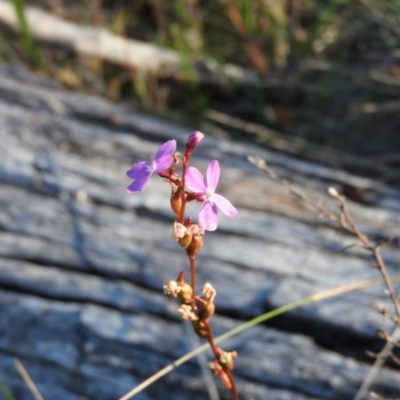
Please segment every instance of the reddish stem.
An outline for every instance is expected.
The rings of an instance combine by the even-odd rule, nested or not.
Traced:
[[[195,292],[196,280],[196,271],[195,258],[193,258],[189,257],[190,264],[191,282],[191,286],[193,291],[193,295],[195,295],[196,291]]]
[[[207,340],[216,359],[218,361],[221,355],[221,354],[220,350],[216,347],[211,327],[209,320],[204,321],[208,331]],[[232,394],[232,399],[234,400],[238,400],[238,395],[236,385],[230,370],[225,367],[225,366],[220,364],[227,376],[231,385],[231,389],[230,390]]]

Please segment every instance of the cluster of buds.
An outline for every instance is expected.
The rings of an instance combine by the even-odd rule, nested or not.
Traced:
[[[203,296],[194,296],[192,287],[184,281],[184,275],[181,271],[176,281],[171,281],[166,285],[164,285],[164,294],[171,295],[179,299],[182,303],[178,310],[182,314],[182,319],[190,321],[196,334],[200,337],[206,338],[210,335],[209,318],[215,313],[215,307],[214,300],[216,295],[216,291],[211,284],[207,282],[202,289]]]
[[[178,222],[175,222],[173,228],[171,236],[176,239],[180,246],[186,249],[186,251],[190,259],[194,259],[196,255],[201,249],[203,245],[203,239],[204,229],[198,224],[192,224],[189,219],[187,223],[188,227]]]
[[[184,281],[184,274],[185,273],[181,272],[178,277],[176,281],[171,281],[166,285],[163,286],[163,290],[165,295],[171,295],[180,299],[182,303],[187,304],[193,301],[193,287]]]
[[[233,398],[237,399],[236,389],[230,372],[233,367],[233,361],[236,356],[236,352],[230,353],[225,352],[215,346],[209,319],[215,312],[214,300],[217,292],[210,283],[206,283],[202,289],[202,295],[196,295],[196,256],[203,246],[203,236],[206,231],[215,231],[218,224],[218,209],[228,216],[233,217],[238,213],[235,207],[224,197],[215,192],[220,177],[220,168],[217,160],[211,161],[204,177],[196,167],[189,167],[190,158],[195,148],[202,140],[204,136],[201,132],[195,131],[188,137],[184,154],[182,155],[176,151],[177,144],[175,140],[170,140],[164,143],[150,161],[141,161],[135,164],[126,174],[134,181],[126,188],[129,194],[140,192],[153,174],[157,174],[170,184],[171,189],[170,206],[176,217],[172,231],[172,236],[180,246],[185,249],[190,263],[191,283],[185,282],[183,271],[175,281],[171,281],[163,287],[165,294],[175,296],[180,302],[179,311],[183,319],[191,322],[194,330],[198,336],[207,340],[212,348],[216,361],[210,363],[210,367],[221,379],[233,394]],[[197,223],[192,223],[191,217],[185,218],[186,203],[196,201],[202,203],[199,214]],[[182,172],[178,174],[178,167]]]

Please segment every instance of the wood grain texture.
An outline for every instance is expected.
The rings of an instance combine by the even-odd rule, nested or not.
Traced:
[[[124,172],[135,162],[150,157],[163,141],[174,137],[182,147],[191,130],[131,111],[98,98],[64,91],[54,83],[5,66],[0,66],[0,378],[19,400],[30,396],[13,363],[13,357],[18,357],[29,372],[45,399],[116,399],[146,378],[185,353],[197,343],[177,316],[177,304],[162,295],[162,285],[187,267],[184,253],[170,237],[173,219],[169,206],[169,187],[154,176],[142,194],[129,196],[124,193],[128,182]],[[348,202],[351,212],[362,230],[376,239],[399,235],[400,217],[400,193],[380,183],[348,174],[318,163],[308,162],[243,144],[221,141],[206,136],[192,162],[203,171],[211,159],[219,159],[222,170],[219,192],[229,198],[240,211],[235,220],[221,216],[218,231],[205,235],[205,244],[198,261],[198,284],[211,281],[217,290],[217,314],[214,319],[216,334],[222,333],[248,319],[277,306],[335,286],[379,276],[370,257],[358,249],[340,251],[353,240],[289,196],[284,188],[268,179],[246,161],[247,154],[255,154],[265,158],[276,171],[334,210],[335,204],[324,193],[327,186],[363,188],[371,193],[368,204]],[[391,328],[374,309],[378,302],[390,306],[381,285],[345,295],[294,311],[265,326],[256,327],[226,342],[223,347],[239,351],[235,372],[241,399],[352,399],[368,370],[366,350],[378,351],[383,344],[375,337],[378,327]],[[139,395],[137,399],[205,399],[207,394],[198,362],[190,361]],[[372,389],[383,395],[398,397],[399,370],[384,368]],[[398,272],[400,249],[394,245],[383,251],[390,273]],[[199,205],[194,204],[190,209],[194,217]],[[222,398],[230,398],[222,389]]]

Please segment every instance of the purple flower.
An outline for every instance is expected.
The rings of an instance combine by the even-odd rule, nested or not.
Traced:
[[[142,161],[137,163],[129,170],[127,172],[128,177],[134,180],[127,188],[126,191],[130,194],[140,192],[148,181],[154,172],[159,173],[164,171],[170,167],[173,162],[173,154],[176,149],[176,140],[169,140],[160,147],[154,157],[150,162]]]
[[[213,231],[217,228],[218,222],[217,207],[226,215],[232,217],[236,216],[238,212],[234,206],[224,197],[214,192],[216,188],[219,180],[220,172],[219,164],[217,160],[213,160],[209,165],[207,169],[206,177],[204,178],[197,168],[192,167],[188,168],[185,177],[187,187],[192,191],[200,195],[200,199],[204,201],[199,213],[199,224],[206,230]]]

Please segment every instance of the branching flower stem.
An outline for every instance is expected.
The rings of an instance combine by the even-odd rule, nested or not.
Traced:
[[[229,200],[215,192],[220,175],[220,169],[218,160],[210,161],[205,179],[197,168],[189,166],[192,153],[204,136],[201,132],[195,131],[187,139],[185,151],[183,155],[176,151],[177,144],[175,140],[169,140],[162,145],[150,161],[139,161],[126,174],[134,181],[127,187],[127,193],[132,194],[141,192],[153,174],[157,174],[170,184],[171,189],[170,206],[176,217],[172,231],[172,237],[185,249],[189,261],[190,279],[190,285],[184,281],[184,274],[182,270],[177,279],[163,286],[164,293],[178,298],[181,304],[178,310],[182,315],[182,319],[191,322],[195,333],[200,337],[207,340],[215,356],[215,360],[209,364],[211,370],[217,375],[232,394],[233,400],[238,400],[237,390],[231,371],[234,367],[234,360],[237,356],[236,351],[228,352],[216,347],[214,338],[210,323],[210,319],[215,311],[214,299],[217,293],[209,282],[205,283],[202,289],[203,296],[196,294],[196,255],[203,247],[203,236],[206,231],[214,231],[218,224],[217,208],[230,217],[236,216],[238,212]],[[199,212],[198,223],[192,223],[192,217],[185,217],[186,203],[195,200],[203,204]],[[181,173],[178,172],[178,166],[181,166]]]

